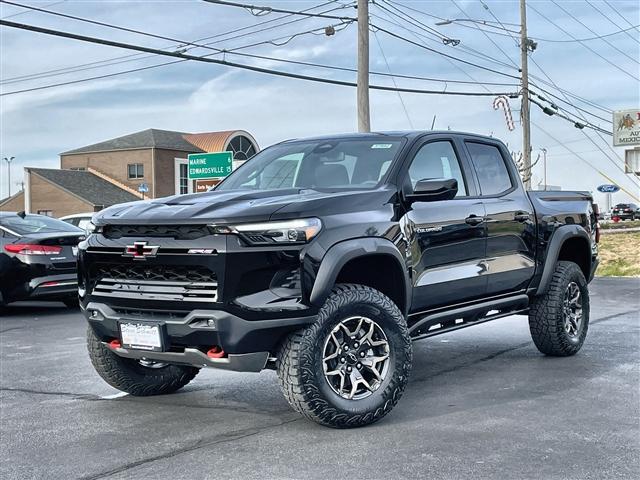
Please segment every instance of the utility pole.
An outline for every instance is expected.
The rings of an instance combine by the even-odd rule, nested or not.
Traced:
[[[14,159],[15,157],[11,156],[13,157],[4,157],[4,160],[7,164],[7,170],[8,176],[7,181],[8,197],[12,196],[11,195],[11,163]]]
[[[358,61],[357,84],[357,98],[358,132],[371,132],[370,120],[369,97],[369,21],[368,4],[369,0],[358,0],[357,5],[358,41]]]
[[[530,112],[528,74],[528,55],[529,41],[527,37],[526,8],[526,0],[520,0],[520,6],[521,28],[520,32],[521,68],[522,100],[521,105],[521,119],[523,135],[523,162],[524,170],[523,175],[525,179],[525,189],[531,189],[531,149],[530,126]]]

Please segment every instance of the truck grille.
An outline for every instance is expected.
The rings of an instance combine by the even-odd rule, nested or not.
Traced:
[[[103,230],[103,235],[108,238],[112,239],[116,239],[124,237],[161,237],[188,240],[196,239],[213,234],[207,225],[106,225]]]
[[[98,279],[91,295],[144,300],[200,302],[217,302],[217,283],[214,273],[203,267],[197,267],[191,268],[167,266],[138,266],[118,265],[98,268]]]

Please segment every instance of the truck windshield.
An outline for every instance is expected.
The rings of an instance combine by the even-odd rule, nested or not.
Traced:
[[[276,145],[259,153],[240,167],[219,185],[215,190],[249,189],[260,190],[298,188],[339,190],[356,188],[361,189],[375,188],[380,182],[396,156],[403,142],[401,137],[383,137],[374,139],[336,139],[293,142]]]

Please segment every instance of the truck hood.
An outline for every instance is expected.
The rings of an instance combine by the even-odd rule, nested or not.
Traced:
[[[379,196],[383,199],[389,199],[389,190],[358,190],[338,192],[323,192],[307,189],[279,189],[277,190],[253,191],[247,190],[217,191],[168,197],[146,201],[139,201],[112,206],[95,215],[94,221],[97,225],[112,224],[169,224],[222,223],[263,221],[270,219],[279,211],[284,211],[275,218],[305,216],[315,216],[320,211],[332,210],[336,214],[346,208],[353,211],[354,205],[371,205],[372,196]]]

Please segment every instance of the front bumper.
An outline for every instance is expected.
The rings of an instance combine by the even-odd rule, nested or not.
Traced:
[[[122,357],[134,359],[146,359],[166,363],[188,365],[198,367],[212,367],[220,369],[245,372],[259,372],[265,368],[269,357],[269,352],[257,352],[242,354],[230,354],[222,358],[211,358],[201,351],[193,348],[185,348],[183,352],[151,352],[140,350],[126,349],[121,347],[117,348],[110,347],[113,352]]]
[[[84,314],[97,337],[105,343],[120,339],[119,322],[159,325],[163,336],[164,351],[156,352],[119,348],[111,348],[116,354],[130,358],[146,358],[171,363],[187,364],[200,367],[207,366],[239,371],[260,371],[265,365],[270,352],[274,352],[284,335],[308,325],[317,317],[310,316],[262,320],[247,320],[223,310],[196,309],[180,315],[164,315],[157,313],[148,316],[135,314],[127,310],[117,310],[105,304],[91,301],[84,306]],[[217,359],[207,357],[206,352],[214,346],[220,346],[226,353],[225,357]]]

